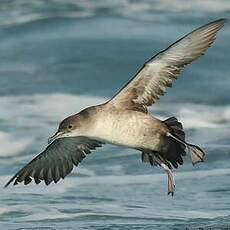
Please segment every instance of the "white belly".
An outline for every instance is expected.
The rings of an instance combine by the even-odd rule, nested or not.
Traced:
[[[160,138],[161,134],[158,130],[154,130],[153,119],[148,115],[138,112],[128,113],[122,113],[114,114],[111,116],[105,116],[101,118],[103,119],[98,120],[93,133],[93,137],[104,142],[120,145],[132,148],[141,149],[145,149],[158,150],[159,146]]]

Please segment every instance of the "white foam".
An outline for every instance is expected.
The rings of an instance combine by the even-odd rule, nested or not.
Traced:
[[[201,0],[186,0],[188,1],[180,0],[173,0],[175,1],[167,0],[163,0],[159,1],[132,1],[134,2],[128,1],[120,1],[121,5],[122,3],[122,8],[129,12],[129,13],[134,12],[147,12],[151,10],[154,11],[166,11],[166,10],[170,12],[201,11],[208,12],[218,12],[225,11],[230,9],[230,5],[228,1],[224,0],[217,1],[213,0],[206,0],[205,2]]]
[[[35,127],[48,122],[59,121],[69,115],[74,114],[88,106],[98,104],[108,100],[107,98],[88,96],[84,96],[68,94],[36,94],[38,95],[24,96],[16,96],[0,97],[1,115],[1,119],[14,122],[14,125],[26,127],[24,126]],[[179,103],[169,104],[160,102],[153,105],[150,109],[152,113],[162,119],[166,119],[170,116],[175,116],[184,123],[185,128],[216,128],[230,125],[230,105],[222,106],[218,106],[199,104],[186,103],[186,104]]]
[[[58,125],[61,120],[70,115],[78,112],[88,106],[98,104],[106,101],[107,98],[89,96],[85,96],[66,94],[36,94],[38,95],[22,96],[6,96],[0,97],[1,117],[1,124],[9,127],[8,133],[1,131],[0,136],[0,155],[3,156],[12,155],[22,151],[35,140],[39,138],[43,144],[46,144],[47,138],[56,130]],[[230,133],[228,128],[230,125],[230,106],[214,106],[198,104],[173,104],[161,103],[159,102],[150,109],[153,115],[163,120],[171,116],[175,116],[182,122],[185,129],[193,129],[199,131],[199,135],[195,132],[193,132],[194,137],[200,138],[200,133],[203,129],[202,139],[204,143],[206,143],[227,137]],[[215,132],[210,132],[209,129],[215,129]],[[219,135],[215,135],[217,131]]]
[[[135,1],[128,1],[120,0],[114,1],[111,5],[111,1],[103,0],[105,1],[97,1],[90,7],[96,9],[101,7],[105,7],[118,14],[126,16],[130,18],[140,19],[154,21],[167,21],[171,15],[166,13],[161,12],[166,12],[171,13],[169,12],[177,13],[184,12],[196,14],[202,14],[216,12],[214,13],[221,12],[225,12],[230,10],[230,5],[229,1],[223,0],[216,1],[214,0],[205,0],[207,1],[199,0],[186,0],[188,1],[180,0],[171,0],[151,1],[147,0]],[[162,14],[158,14],[159,11]]]
[[[66,94],[36,94],[38,95],[24,96],[16,96],[0,97],[1,115],[1,119],[6,121],[11,124],[18,126],[29,127],[36,127],[40,125],[46,124],[49,122],[59,121],[69,115],[74,114],[88,106],[101,103],[107,100],[107,98],[89,96],[85,96]],[[184,123],[185,128],[215,128],[225,126],[230,123],[230,105],[222,106],[212,106],[200,104],[186,104],[176,103],[172,104],[162,103],[158,103],[153,105],[150,109],[152,113],[162,119],[168,118],[170,116],[175,116]]]
[[[7,156],[19,153],[27,149],[32,144],[34,140],[42,138],[43,143],[46,144],[48,136],[52,134],[57,128],[58,123],[67,116],[73,114],[86,107],[103,101],[102,98],[79,96],[75,95],[55,94],[50,95],[17,96],[13,96],[5,97],[7,96],[0,97],[1,117],[1,124],[8,126],[8,132],[0,131],[0,156]],[[36,145],[40,147],[40,144]]]
[[[13,124],[17,126],[30,127],[36,127],[45,123],[63,119],[67,116],[73,114],[77,112],[85,107],[92,105],[97,104],[103,101],[103,98],[91,97],[66,94],[40,94],[42,95],[20,96],[7,96],[0,97],[0,105],[2,110],[0,119],[13,122]]]
[[[183,124],[185,128],[186,129],[193,128],[212,128],[225,127],[230,124],[230,105],[220,106],[208,105],[202,104],[184,103],[186,104],[180,103],[169,104],[165,103],[161,103],[154,105],[151,109],[152,112],[156,114],[167,114],[169,115],[163,117],[161,116],[162,119],[166,119],[170,116],[174,116],[178,118]]]
[[[175,1],[168,0],[154,1],[144,0],[138,1],[120,0],[112,1],[108,0],[86,1],[65,0],[67,1],[53,0],[51,5],[47,11],[47,3],[41,0],[36,0],[36,4],[32,3],[24,6],[25,7],[18,7],[18,4],[12,4],[6,8],[10,13],[4,15],[0,23],[0,26],[11,26],[23,24],[44,19],[55,18],[70,18],[91,17],[97,14],[101,9],[106,10],[115,14],[137,19],[152,20],[167,20],[168,14],[157,14],[155,13],[164,11],[171,12],[190,12],[201,13],[224,12],[230,10],[230,5],[229,1],[223,0],[216,1],[214,0],[208,0],[204,1],[200,0],[173,0]],[[66,10],[64,9],[68,6]]]
[[[6,156],[15,155],[15,154],[27,149],[32,143],[33,141],[33,139],[28,137],[29,138],[18,138],[8,133],[0,131],[0,156]]]

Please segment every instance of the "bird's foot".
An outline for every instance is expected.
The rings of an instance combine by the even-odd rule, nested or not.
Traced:
[[[168,195],[170,195],[170,193],[173,197],[175,190],[175,179],[171,171],[171,169],[169,173],[167,173],[168,175]]]

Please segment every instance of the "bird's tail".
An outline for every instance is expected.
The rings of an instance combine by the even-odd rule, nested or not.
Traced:
[[[172,147],[171,150],[175,150],[173,148],[177,148],[178,150],[180,149],[181,153],[179,156],[184,155],[186,155],[182,153],[184,152],[186,146],[190,154],[193,166],[194,165],[197,163],[205,161],[204,160],[205,153],[204,152],[201,148],[197,146],[186,142],[185,139],[185,134],[183,130],[182,124],[174,117],[171,117],[164,121],[164,123],[168,126],[170,130],[166,135],[175,142],[172,143],[173,149]],[[180,162],[181,159],[178,156],[177,162],[181,163]],[[175,154],[179,154],[175,152],[174,153],[174,157],[175,159]],[[172,161],[171,163],[174,165]],[[170,147],[169,150],[170,152]]]

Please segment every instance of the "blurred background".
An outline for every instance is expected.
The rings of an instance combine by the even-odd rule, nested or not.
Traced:
[[[149,58],[195,28],[218,18],[230,18],[230,1],[226,0],[152,0],[99,0],[95,1],[83,0],[1,0],[0,5],[0,192],[0,229],[187,229],[217,229],[230,228],[230,167],[230,147],[229,143],[230,133],[230,56],[230,30],[229,23],[220,31],[212,48],[195,63],[187,67],[165,96],[149,110],[161,120],[171,116],[177,116],[186,129],[188,141],[199,145],[207,152],[206,163],[192,167],[189,156],[185,157],[185,164],[175,172],[177,185],[174,197],[167,196],[167,177],[161,170],[142,163],[140,153],[132,150],[107,145],[91,154],[72,174],[58,184],[47,187],[43,184],[2,188],[7,181],[15,172],[43,149],[47,144],[47,139],[55,130],[60,120],[71,114],[75,113],[87,106],[102,102],[114,94],[138,69]]]

